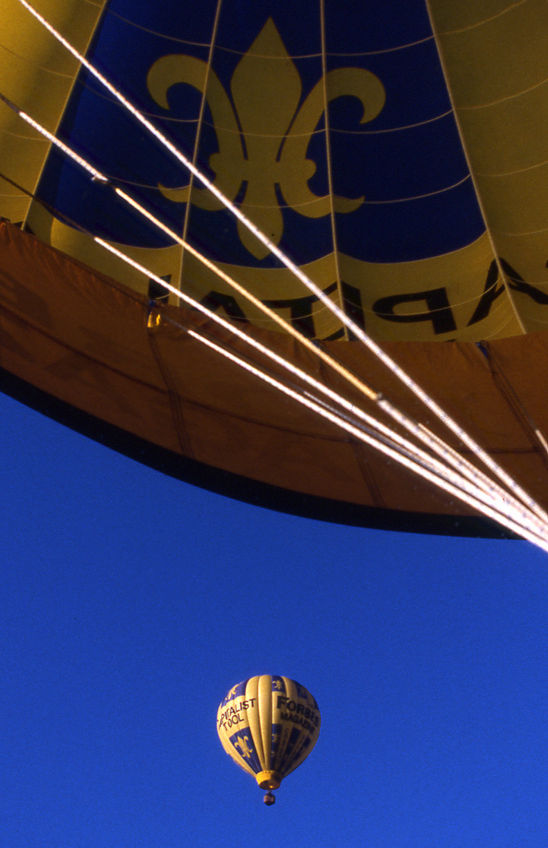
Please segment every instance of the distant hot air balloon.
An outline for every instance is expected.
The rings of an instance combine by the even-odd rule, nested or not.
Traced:
[[[275,799],[271,791],[278,788],[284,778],[302,763],[314,746],[318,738],[320,727],[320,713],[314,697],[300,684],[286,677],[280,676],[260,675],[248,679],[231,688],[219,706],[217,716],[217,729],[220,740],[226,752],[243,770],[254,776],[260,788],[269,790],[264,797],[265,804],[273,804]]]
[[[355,412],[372,410],[383,425],[394,425],[381,396],[419,422],[418,438],[444,439],[443,462],[456,460],[460,477],[477,455],[358,340],[364,332],[412,378],[546,509],[548,505],[548,251],[548,150],[547,145],[548,7],[545,1],[345,0],[96,0],[3,0],[0,42],[0,265],[0,388],[75,428],[171,475],[247,501],[317,518],[414,531],[499,534],[475,503],[413,474],[364,439],[371,426]],[[313,409],[281,396],[273,383],[241,369],[246,363],[284,381]],[[338,422],[328,417],[341,403],[323,390],[345,396]],[[248,340],[215,322],[227,318]],[[490,488],[472,478],[472,495]],[[250,342],[275,352],[275,361]]]

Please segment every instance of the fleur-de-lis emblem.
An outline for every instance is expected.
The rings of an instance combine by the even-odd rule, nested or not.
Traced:
[[[234,743],[235,747],[239,747],[242,756],[247,759],[251,757],[252,751],[248,744],[250,738],[246,735],[239,739]]]
[[[332,211],[348,213],[358,208],[365,199],[313,194],[308,184],[318,167],[307,155],[308,147],[330,101],[342,96],[353,96],[360,100],[362,107],[361,124],[374,119],[382,110],[385,100],[384,86],[374,74],[363,68],[340,68],[329,71],[302,100],[302,84],[297,68],[288,54],[273,20],[269,19],[235,69],[228,94],[214,71],[202,60],[187,55],[170,55],[162,57],[150,69],[147,81],[150,94],[161,107],[169,109],[167,93],[174,84],[183,83],[193,86],[205,97],[213,119],[218,142],[218,152],[211,155],[208,164],[215,173],[215,184],[233,201],[245,185],[241,209],[277,244],[283,235],[283,219],[279,197],[294,211],[309,218],[321,218]],[[260,260],[269,251],[238,222],[239,237],[249,252]],[[191,201],[202,209],[215,210],[222,208],[220,202],[206,190],[192,187]],[[165,198],[185,204],[190,199],[190,186],[174,189],[160,186]]]

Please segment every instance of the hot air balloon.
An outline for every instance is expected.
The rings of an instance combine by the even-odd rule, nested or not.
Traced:
[[[217,713],[217,731],[224,750],[243,770],[254,776],[260,788],[269,790],[264,797],[265,804],[270,805],[276,800],[271,790],[278,789],[282,780],[302,763],[315,745],[319,735],[321,719],[317,703],[305,687],[287,677],[266,675],[260,675],[248,679],[232,687],[220,704]]]
[[[534,538],[546,540],[548,475],[548,301],[547,55],[548,10],[544,1],[363,0],[358,4],[336,0],[201,0],[102,0],[5,0],[0,48],[0,388],[84,433],[169,474],[249,502],[326,520],[424,532],[512,535],[531,524]]]

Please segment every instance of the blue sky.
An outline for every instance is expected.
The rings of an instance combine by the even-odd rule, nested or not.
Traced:
[[[546,706],[548,693],[546,605],[548,584],[546,556],[526,543],[417,536],[343,527],[278,514],[232,501],[171,480],[86,439],[0,395],[2,573],[2,672],[3,764],[0,780],[1,845],[7,848],[198,848],[244,842],[263,846],[365,846],[379,848],[546,848],[548,831]],[[303,683],[316,697],[324,718],[318,744],[306,762],[284,782],[273,808],[263,806],[261,790],[225,756],[215,733],[217,704],[232,684],[257,673],[285,674]]]

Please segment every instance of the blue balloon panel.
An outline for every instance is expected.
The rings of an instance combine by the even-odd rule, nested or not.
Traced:
[[[271,237],[303,265],[335,250],[372,263],[410,261],[453,251],[476,240],[484,228],[423,2],[343,4],[327,0],[323,35],[317,2],[309,2],[298,16],[292,2],[226,1],[217,21],[216,3],[169,0],[157,4],[111,0],[97,30],[89,55],[92,61],[171,138],[190,159],[195,155],[200,168]],[[268,267],[274,263],[270,254],[256,250],[228,211],[204,199],[202,191],[193,189],[190,202],[178,192],[190,183],[189,174],[83,70],[74,87],[60,127],[60,135],[180,233],[186,227],[189,238],[216,259],[240,265]],[[42,177],[38,195],[70,222],[115,241],[150,247],[166,245],[166,238],[115,202],[102,186],[91,185],[75,165],[51,153]],[[257,56],[270,52],[272,58],[260,70]]]

